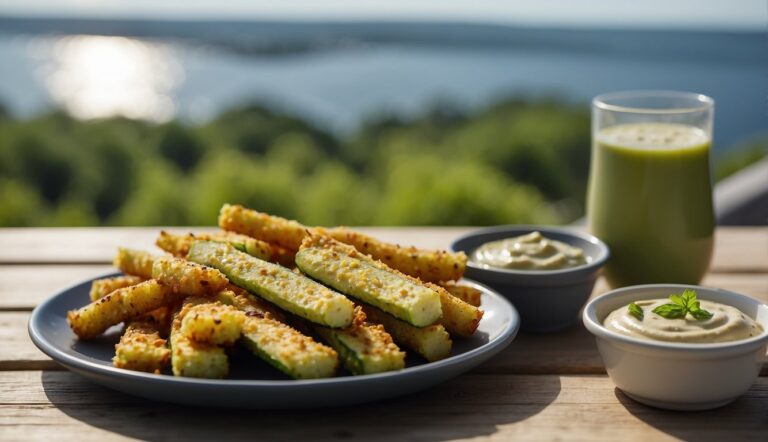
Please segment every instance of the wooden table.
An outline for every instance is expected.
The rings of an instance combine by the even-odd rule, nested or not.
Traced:
[[[519,335],[509,348],[474,371],[432,389],[406,397],[364,405],[326,410],[294,411],[236,411],[203,409],[158,403],[107,390],[65,370],[38,351],[29,340],[26,328],[31,309],[51,294],[75,282],[111,270],[109,263],[118,245],[150,249],[158,229],[124,228],[92,229],[0,229],[0,440],[60,440],[165,439],[212,440],[226,437],[256,440],[419,440],[430,441],[464,439],[525,440],[581,439],[598,440],[632,439],[649,441],[662,439],[768,440],[768,368],[747,394],[730,405],[714,411],[688,413],[661,411],[637,404],[618,391],[606,375],[592,338],[581,325],[556,335]],[[703,284],[726,288],[768,301],[768,228],[719,228],[711,271]],[[469,229],[455,228],[363,229],[385,240],[434,248],[446,248],[453,238]],[[608,289],[599,282],[595,295]]]

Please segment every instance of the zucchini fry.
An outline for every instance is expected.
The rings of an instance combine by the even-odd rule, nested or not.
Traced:
[[[188,296],[205,296],[213,294],[225,288],[229,282],[224,274],[218,270],[179,258],[169,257],[166,256],[155,259],[152,270],[152,276],[163,284],[171,288],[174,292],[183,293]]]
[[[467,303],[452,295],[444,288],[435,284],[427,283],[426,285],[439,293],[442,309],[442,316],[440,322],[450,333],[466,337],[471,336],[476,330],[482,317],[484,312],[478,308]]]
[[[222,229],[250,236],[292,250],[298,250],[306,233],[307,227],[295,221],[269,215],[245,208],[239,205],[224,204],[221,209],[218,220],[219,225]]]
[[[116,277],[106,278],[93,281],[90,293],[91,302],[102,298],[117,289],[127,287],[138,284],[146,280],[143,278],[131,275]],[[149,322],[155,325],[157,329],[161,331],[161,334],[167,334],[168,329],[172,318],[173,306],[164,306],[151,311],[137,318],[135,322]]]
[[[158,374],[168,364],[170,357],[170,351],[167,346],[167,341],[161,338],[159,329],[155,323],[148,321],[134,321],[129,324],[115,347],[115,355],[112,362],[115,367]]]
[[[387,332],[393,337],[396,342],[407,348],[416,352],[430,362],[446,358],[451,354],[452,342],[449,335],[442,324],[436,324],[424,327],[415,327],[388,314],[372,306],[365,305],[361,307],[369,320],[382,325]]]
[[[183,320],[192,307],[210,301],[204,298],[187,298],[182,306],[174,316],[169,339],[171,346],[171,368],[174,376],[181,376],[203,378],[223,378],[228,374],[229,366],[227,355],[222,347],[208,344],[198,343],[188,338],[181,330]]]
[[[363,254],[367,254],[408,275],[430,282],[457,280],[461,278],[465,272],[467,257],[463,252],[454,253],[443,251],[422,250],[414,247],[404,248],[398,245],[383,242],[369,236],[344,228],[323,229],[304,226],[296,221],[270,215],[236,205],[225,204],[221,209],[218,222],[221,228],[250,236],[296,251],[310,230],[316,230],[318,233],[328,235],[339,241],[353,246]]]
[[[466,269],[467,256],[462,252],[455,253],[444,251],[423,250],[412,247],[405,247],[380,241],[372,237],[344,228],[340,227],[325,230],[324,233],[341,242],[354,246],[359,252],[368,255],[405,274],[419,279],[426,282],[435,282],[461,279]]]
[[[103,297],[117,289],[135,285],[145,280],[144,278],[133,275],[125,275],[127,276],[122,276],[99,279],[93,281],[89,295],[92,302]]]
[[[196,234],[190,233],[183,235],[172,234],[162,230],[156,241],[156,245],[162,249],[178,257],[185,257],[187,254],[192,243],[199,240],[221,242],[225,242],[232,245],[237,249],[263,260],[272,261],[273,254],[271,245],[263,241],[240,234],[229,232],[223,232],[215,234]]]
[[[291,377],[297,379],[308,379],[332,377],[335,373],[338,365],[338,355],[333,349],[319,343],[289,326],[273,319],[248,315],[244,321],[242,342],[247,348],[266,362]]]
[[[114,266],[127,275],[133,275],[148,279],[152,278],[152,269],[155,256],[147,252],[132,249],[122,248],[118,248],[117,254],[113,262]]]
[[[402,369],[405,365],[405,353],[399,349],[382,325],[367,323],[365,313],[357,306],[355,313],[355,319],[350,327],[343,329],[334,329],[319,326],[315,327],[315,332],[332,347],[337,351],[345,367],[355,375],[371,374]]]
[[[243,324],[241,342],[252,352],[263,360],[292,378],[299,379],[323,378],[334,376],[338,363],[337,353],[331,348],[319,343],[285,323],[285,315],[272,306],[252,295],[231,290],[224,290],[218,294],[218,299],[223,303],[234,306],[247,314]]]
[[[156,280],[149,280],[136,285],[119,289],[77,310],[67,312],[67,318],[70,326],[77,336],[83,339],[92,338],[102,333],[111,326],[126,321],[137,318],[161,307],[172,304],[178,301],[182,295],[175,294],[171,288],[161,284]]]
[[[312,235],[306,237],[296,257],[296,262],[299,269],[314,278],[348,295],[375,306],[417,327],[430,325],[441,317],[441,302],[439,294],[433,289],[386,266],[357,251],[353,246],[343,244],[327,236]]]
[[[273,305],[249,293],[241,288],[231,284],[224,290],[220,291],[217,295],[216,299],[223,304],[231,305],[251,316],[265,317],[276,320],[280,322],[286,322],[286,316],[282,311]]]
[[[235,284],[288,311],[318,324],[336,328],[348,326],[352,321],[354,305],[349,299],[306,277],[281,266],[260,260],[237,250],[229,244],[204,241],[197,241],[191,246],[188,256],[189,260],[221,270]]]
[[[439,285],[446,289],[450,294],[473,306],[478,307],[481,305],[481,291],[472,287],[460,285],[453,281],[439,283]]]
[[[231,345],[240,337],[245,314],[234,307],[217,302],[210,302],[193,306],[188,310],[181,322],[181,332],[188,338],[196,342],[215,345]]]

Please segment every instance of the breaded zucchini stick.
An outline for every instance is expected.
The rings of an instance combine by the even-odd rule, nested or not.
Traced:
[[[315,323],[336,328],[348,326],[352,321],[354,304],[344,296],[304,276],[293,272],[287,268],[260,260],[237,250],[229,244],[205,241],[196,241],[191,247],[187,258],[192,261],[219,269],[235,284],[288,311]]]
[[[192,243],[199,240],[221,242],[229,243],[239,250],[266,261],[272,261],[272,246],[268,243],[248,236],[230,232],[224,232],[213,234],[196,234],[190,233],[183,235],[172,234],[162,230],[156,241],[156,245],[162,249],[178,257],[185,257],[187,254]]]
[[[191,308],[197,305],[210,301],[204,298],[187,298],[182,306],[174,316],[169,339],[171,346],[171,363],[173,375],[200,378],[223,378],[228,374],[229,366],[227,355],[222,347],[208,344],[198,343],[188,338],[181,330],[182,321]]]
[[[237,293],[232,290],[224,290],[218,294],[218,299],[225,304],[233,305],[247,314],[243,324],[241,343],[263,360],[292,378],[299,379],[324,378],[334,376],[338,364],[338,354],[331,348],[319,343],[286,324],[284,315],[262,300],[246,293]]]
[[[175,294],[171,288],[161,284],[156,280],[149,280],[136,285],[119,289],[77,310],[67,312],[67,318],[71,328],[82,339],[92,338],[102,333],[111,326],[126,321],[137,318],[161,307],[172,304],[178,301],[182,295]]]
[[[475,332],[483,314],[482,310],[469,304],[450,294],[444,288],[432,283],[422,283],[417,279],[390,268],[385,264],[359,252],[353,247],[320,235],[313,235],[306,238],[301,250],[297,253],[296,262],[300,269],[315,278],[343,292],[381,309],[417,327],[424,327],[438,321],[451,333],[463,336],[470,336]],[[422,304],[409,305],[409,296],[414,287],[422,287],[438,294],[438,310],[442,315],[430,319],[424,313],[430,310],[422,309]],[[392,304],[399,304],[409,307],[423,322],[415,322],[409,319],[408,313],[403,313],[403,307],[391,308]],[[401,281],[408,280],[409,286]],[[386,297],[386,301],[381,300]]]
[[[276,320],[265,317],[247,316],[243,326],[243,344],[262,359],[274,367],[291,377],[297,379],[307,379],[331,377],[335,374],[338,363],[338,355],[333,349],[319,343],[289,326]]]
[[[405,365],[405,355],[393,341],[382,325],[367,323],[365,315],[359,307],[356,310],[355,320],[352,325],[345,329],[334,329],[319,326],[315,327],[316,333],[326,342],[337,351],[345,367],[352,373],[356,375],[371,374],[402,369]]]
[[[160,332],[156,324],[150,321],[134,321],[129,324],[115,347],[115,355],[112,362],[115,367],[158,374],[168,363],[170,359],[170,351],[167,346],[167,340],[160,338]]]
[[[152,276],[163,284],[169,287],[175,292],[184,294],[188,296],[206,296],[211,295],[225,288],[229,282],[225,275],[215,268],[208,267],[179,258],[164,256],[155,259],[152,270]]]
[[[452,342],[448,333],[442,324],[436,324],[424,327],[415,327],[375,307],[365,304],[362,308],[369,321],[382,325],[395,341],[405,347],[416,352],[430,362],[446,358],[451,354]]]
[[[228,346],[233,344],[240,337],[245,314],[233,306],[225,305],[219,302],[210,302],[193,306],[188,310],[182,320],[181,331],[187,338],[199,343]]]
[[[89,295],[92,302],[103,297],[117,289],[135,285],[145,280],[145,278],[132,275],[127,275],[125,276],[112,277],[94,280],[92,283]]]
[[[376,262],[369,257],[359,252],[352,246],[341,243],[327,236],[313,235],[306,237],[296,257],[296,263],[299,269],[314,278],[348,295],[375,306],[415,326],[420,327],[432,324],[441,317],[441,304],[440,295],[434,290],[415,280]]]
[[[380,241],[372,237],[339,226],[339,228],[326,229],[325,233],[338,241],[354,246],[358,251],[384,263],[390,267],[408,275],[427,282],[435,282],[461,279],[466,269],[467,256],[462,252],[455,253],[444,251],[423,250],[412,247],[405,247]]]
[[[147,252],[125,248],[118,248],[117,254],[113,262],[114,266],[127,275],[135,275],[147,279],[152,278],[152,267],[154,262],[155,256]]]
[[[345,228],[334,228],[330,229],[316,228],[319,233],[328,235],[341,242],[352,245],[361,252],[370,255],[391,267],[411,276],[430,282],[457,280],[463,276],[466,266],[467,257],[463,252],[453,253],[445,251],[424,250],[413,247],[405,248],[395,244],[390,244]],[[219,226],[224,229],[240,233],[282,246],[290,250],[298,250],[304,238],[312,228],[303,225],[298,222],[244,208],[243,206],[226,204],[220,209]]]
[[[138,276],[129,275],[124,276],[100,279],[93,281],[92,287],[90,293],[91,301],[95,301],[107,295],[117,289],[135,285],[146,280]],[[144,314],[135,320],[138,322],[151,322],[166,335],[172,318],[173,306],[164,306]]]
[[[471,305],[452,295],[444,288],[435,284],[427,283],[426,285],[439,293],[442,309],[442,315],[440,322],[450,333],[466,337],[471,336],[476,330],[483,315],[483,311],[476,307]]]
[[[482,292],[479,290],[469,286],[457,284],[456,282],[452,281],[442,282],[439,285],[446,289],[450,294],[473,306],[478,307],[481,305],[481,298]]]
[[[307,227],[295,221],[269,215],[245,208],[239,205],[224,204],[220,211],[218,222],[222,229],[250,236],[292,250],[298,250],[306,233]]]
[[[286,316],[280,309],[269,303],[249,293],[243,289],[231,284],[226,289],[217,293],[216,299],[220,302],[227,305],[231,305],[252,316],[266,317],[281,322],[286,322]]]

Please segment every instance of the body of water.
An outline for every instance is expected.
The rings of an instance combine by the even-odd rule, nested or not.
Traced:
[[[371,115],[390,113],[406,116],[418,114],[439,102],[449,102],[468,109],[478,108],[505,97],[552,97],[587,107],[592,97],[603,92],[631,89],[669,89],[693,91],[710,95],[716,100],[715,150],[722,150],[767,130],[768,62],[765,33],[729,33],[725,32],[525,29],[485,25],[397,23],[262,23],[98,21],[9,19],[0,19],[0,100],[14,115],[30,116],[52,107],[61,107],[79,117],[90,118],[119,114],[162,122],[174,117],[202,121],[233,105],[256,101],[271,103],[338,131],[350,131]]]

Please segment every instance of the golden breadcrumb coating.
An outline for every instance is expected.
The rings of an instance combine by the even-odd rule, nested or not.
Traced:
[[[405,353],[400,350],[382,325],[367,323],[365,314],[358,306],[355,311],[355,319],[350,327],[343,329],[333,329],[325,327],[315,327],[317,334],[337,351],[347,369],[357,375],[378,373],[402,369],[405,365]]]
[[[463,276],[466,268],[467,256],[462,252],[455,253],[444,251],[427,250],[401,246],[384,242],[363,234],[341,227],[328,229],[314,228],[318,233],[328,235],[341,242],[352,245],[362,253],[369,255],[402,272],[425,281],[433,282],[457,280]],[[302,225],[296,221],[270,215],[236,205],[224,204],[220,210],[219,224],[221,228],[250,236],[295,251],[299,249],[302,241],[313,228]]]
[[[226,287],[229,282],[225,275],[216,269],[198,264],[179,258],[164,256],[156,259],[153,266],[152,273],[153,277],[170,288],[175,292],[184,294],[188,296],[206,296],[214,294]]]
[[[420,282],[386,266],[359,252],[352,246],[337,241],[327,236],[319,235],[311,235],[306,237],[296,258],[297,265],[302,271],[348,295],[375,306],[416,326],[430,325],[439,319],[441,315],[440,297],[436,291]]]
[[[174,316],[169,339],[171,346],[171,368],[174,376],[179,376],[217,379],[226,377],[229,370],[228,358],[223,348],[218,346],[196,342],[185,336],[181,329],[182,321],[191,308],[198,304],[208,302],[206,298],[187,298],[182,306]]]
[[[418,249],[414,247],[405,247],[380,241],[372,237],[341,227],[329,229],[320,229],[319,231],[326,234],[339,241],[353,246],[363,254],[369,255],[394,269],[423,281],[434,282],[461,279],[466,269],[467,256],[462,252],[455,253],[439,250],[439,251]]]
[[[155,323],[147,321],[134,321],[129,324],[115,347],[115,355],[113,359],[113,366],[130,370],[141,371],[159,374],[168,363],[170,359],[170,351],[167,346],[167,340],[160,338],[160,331]]]
[[[317,246],[335,250],[339,256],[343,255],[357,259],[381,270],[397,274],[412,281],[413,283],[425,286],[438,293],[441,307],[442,315],[439,319],[439,323],[443,324],[449,333],[461,336],[471,336],[476,330],[483,315],[483,311],[476,307],[450,294],[444,287],[431,283],[423,283],[416,278],[404,274],[369,256],[357,251],[354,247],[346,245],[325,236],[313,234],[305,239],[302,247],[312,247]],[[417,326],[424,326],[429,324],[417,324]],[[393,313],[383,307],[382,310]],[[369,302],[374,305],[381,308],[379,305]]]
[[[147,279],[152,278],[152,269],[155,256],[147,252],[124,248],[118,248],[117,254],[112,264],[125,274],[138,276]]]
[[[225,242],[231,244],[239,250],[261,259],[269,261],[273,261],[273,247],[268,243],[248,236],[226,231],[212,234],[202,233],[195,234],[191,233],[180,235],[172,234],[162,230],[156,241],[156,245],[162,249],[178,257],[185,257],[187,254],[192,243],[199,240],[221,242]]]
[[[218,345],[231,345],[240,337],[245,313],[232,306],[226,305],[219,302],[211,302],[193,306],[186,312],[181,324],[181,332],[187,337],[197,342]]]
[[[442,307],[442,317],[440,321],[450,333],[466,337],[470,336],[474,334],[484,313],[482,310],[450,294],[447,290],[440,286],[432,283],[425,284],[439,293]]]
[[[137,318],[161,307],[173,304],[179,301],[181,295],[176,294],[167,286],[161,284],[156,280],[152,279],[139,284],[119,289],[77,310],[69,311],[67,316],[70,327],[82,339],[92,338],[99,335],[111,326],[119,323]]]
[[[221,209],[218,220],[219,227],[226,230],[246,235],[292,250],[297,250],[306,234],[307,227],[297,222],[247,209],[239,205],[224,204]]]
[[[320,343],[285,324],[270,318],[255,316],[248,316],[244,322],[243,331],[243,343],[256,354],[264,360],[295,379],[307,379],[331,377],[335,374],[338,364],[338,357],[336,351]]]
[[[481,291],[475,288],[469,286],[458,284],[454,281],[440,282],[439,285],[446,289],[449,293],[467,303],[476,307],[480,307],[481,303]]]
[[[405,347],[416,352],[430,362],[446,358],[451,354],[452,342],[448,333],[443,325],[437,324],[424,327],[416,327],[398,319],[381,310],[369,305],[361,306],[369,320],[382,325],[395,341]]]
[[[132,275],[128,275],[124,276],[112,277],[94,280],[91,285],[91,289],[89,295],[92,302],[103,297],[117,289],[135,285],[145,280],[145,278]]]
[[[353,316],[354,304],[346,297],[304,276],[293,272],[285,267],[260,260],[237,250],[229,244],[203,241],[197,241],[192,245],[187,259],[219,269],[227,275],[235,284],[288,311],[316,323],[333,327],[344,327],[350,324]]]

